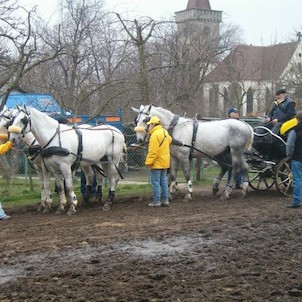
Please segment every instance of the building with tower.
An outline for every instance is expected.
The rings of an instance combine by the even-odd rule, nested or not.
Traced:
[[[301,34],[299,31],[297,41],[266,46],[243,45],[239,45],[228,54],[222,61],[216,61],[210,59],[206,73],[202,76],[202,84],[196,97],[200,96],[200,100],[197,100],[203,110],[202,114],[206,116],[219,117],[225,117],[227,108],[234,106],[240,109],[241,115],[262,116],[266,114],[270,107],[274,99],[274,93],[276,89],[285,87],[297,103],[301,110],[302,92],[302,49]],[[178,30],[185,43],[195,43],[193,49],[218,49],[220,34],[220,24],[222,21],[222,11],[211,10],[210,0],[188,0],[186,9],[175,13]],[[204,64],[206,56],[200,56],[199,61],[195,60],[201,65]],[[201,52],[196,51],[194,55],[206,54],[206,51]]]
[[[175,13],[176,23],[177,21],[178,30],[182,35],[187,36],[189,35],[193,38],[197,36],[201,36],[206,39],[219,40],[219,25],[222,20],[222,11],[212,10],[209,0],[189,0],[186,9]]]

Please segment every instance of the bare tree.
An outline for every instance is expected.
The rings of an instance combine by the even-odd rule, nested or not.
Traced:
[[[149,72],[147,64],[147,43],[152,36],[153,33],[157,24],[154,20],[148,17],[140,18],[139,20],[135,19],[133,21],[129,21],[123,20],[119,14],[116,15],[122,24],[124,29],[130,38],[132,42],[137,50],[138,58],[139,77],[140,81],[139,84],[141,96],[141,101],[146,104],[150,103],[149,102],[149,85],[148,74]]]
[[[63,51],[55,62],[39,67],[38,72],[43,79],[44,85],[59,101],[64,108],[73,112],[74,116],[85,113],[94,116],[99,115],[105,108],[108,110],[118,107],[118,104],[113,105],[118,98],[126,88],[122,85],[125,80],[122,70],[124,61],[127,54],[126,51],[127,44],[121,42],[119,34],[121,30],[118,26],[118,24],[111,21],[109,15],[104,12],[102,8],[102,2],[95,0],[62,0],[61,5],[60,30],[60,39],[63,47]],[[53,43],[56,44],[56,34],[59,24],[52,29]]]
[[[11,91],[17,87],[24,76],[26,74],[38,65],[54,59],[60,51],[60,44],[54,45],[50,45],[42,36],[34,25],[34,21],[36,17],[34,11],[27,11],[16,4],[16,1],[6,0],[0,0],[0,74],[1,78],[0,83],[0,88],[4,94],[0,110],[2,109],[6,102],[7,98]]]

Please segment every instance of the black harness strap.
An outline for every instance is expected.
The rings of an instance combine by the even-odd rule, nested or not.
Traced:
[[[174,115],[174,116],[172,120],[168,129],[168,132],[171,137],[172,135],[172,134],[176,125],[177,125],[179,119],[179,115]]]
[[[174,130],[176,125],[177,125],[179,119],[179,115],[174,115],[174,116],[172,120],[168,129],[168,132],[169,134],[172,138],[172,144],[179,146],[183,146],[183,143],[181,141],[177,140],[174,138],[173,138],[172,134]]]
[[[72,171],[76,170],[79,166],[82,159],[83,153],[83,146],[82,133],[77,127],[73,127],[78,137],[79,143],[78,142],[78,147],[76,159],[72,165],[71,170],[72,168]]]
[[[191,144],[190,149],[190,153],[189,158],[191,159],[193,158],[193,154],[195,147],[194,148],[195,144],[196,138],[198,127],[198,122],[197,120],[193,120],[193,132]]]

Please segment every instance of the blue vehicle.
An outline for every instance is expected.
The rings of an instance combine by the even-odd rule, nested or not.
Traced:
[[[16,108],[16,105],[22,106],[25,104],[26,106],[34,108],[56,119],[63,116],[67,118],[69,122],[73,122],[72,114],[69,112],[67,112],[61,108],[55,99],[51,94],[27,93],[18,90],[14,90],[7,98],[6,106],[10,109]],[[122,111],[123,110],[119,109],[116,115],[101,115],[95,118],[91,119],[91,116],[87,115],[78,115],[75,121],[77,124],[81,124],[86,123],[87,120],[90,125],[96,125],[97,121],[101,120],[103,124],[108,124],[114,126],[123,131],[122,120]],[[4,96],[0,97],[0,103],[3,97]]]
[[[10,109],[16,108],[16,105],[23,106],[24,104],[29,107],[32,107],[51,116],[56,116],[58,115],[63,116],[61,115],[66,116],[66,112],[61,108],[53,96],[49,94],[26,93],[14,92],[12,92],[8,97],[7,99],[6,106]]]

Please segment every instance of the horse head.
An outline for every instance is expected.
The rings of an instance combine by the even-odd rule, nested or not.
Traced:
[[[141,105],[139,109],[132,107],[132,110],[137,113],[137,115],[134,122],[136,126],[134,129],[136,133],[137,139],[137,143],[140,144],[144,143],[147,139],[149,135],[148,134],[148,127],[147,123],[150,119],[151,117],[150,113],[152,105],[146,105],[148,106]]]
[[[9,136],[9,140],[14,143],[17,141],[20,135],[24,135],[30,132],[30,113],[26,106],[22,107],[21,107],[17,105],[17,108],[13,113],[10,120],[11,124],[8,128]]]

